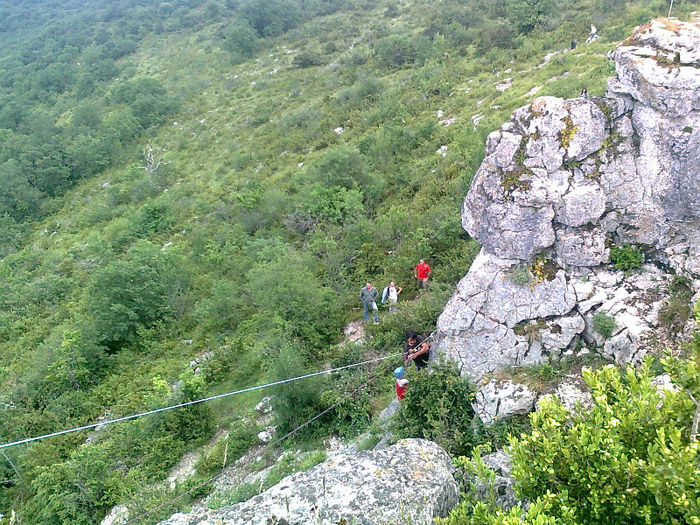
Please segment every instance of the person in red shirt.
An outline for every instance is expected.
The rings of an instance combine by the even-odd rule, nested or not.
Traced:
[[[427,282],[431,273],[431,269],[429,265],[421,258],[414,270],[414,276],[417,280],[418,288],[426,289]]]
[[[397,397],[399,401],[404,399],[407,387],[408,380],[404,378],[405,371],[405,367],[397,367],[394,372],[394,376],[396,379],[396,391]]]

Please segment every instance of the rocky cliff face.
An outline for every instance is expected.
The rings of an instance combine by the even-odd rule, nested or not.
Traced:
[[[539,362],[582,343],[594,345],[621,363],[639,361],[658,325],[658,313],[666,301],[671,272],[686,276],[696,291],[700,287],[700,24],[660,19],[639,28],[615,50],[616,77],[609,81],[605,97],[568,99],[541,97],[514,112],[510,121],[488,136],[485,159],[477,172],[462,209],[462,222],[466,230],[482,244],[482,250],[438,320],[436,349],[459,362],[464,373],[477,380],[502,367]],[[626,274],[610,265],[611,248],[630,245],[645,255],[643,270]],[[607,338],[593,328],[593,316],[601,311],[617,321]]]
[[[309,470],[291,475],[261,494],[245,502],[218,510],[196,507],[189,514],[177,513],[160,525],[294,525],[352,523],[365,525],[417,523],[431,523],[434,517],[445,516],[458,503],[459,487],[453,476],[452,463],[447,453],[434,443],[420,439],[406,439],[384,450],[359,452],[353,455],[339,454]]]

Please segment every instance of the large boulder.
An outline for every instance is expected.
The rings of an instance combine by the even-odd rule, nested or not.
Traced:
[[[188,514],[175,514],[160,525],[292,525],[352,523],[367,525],[383,525],[411,523],[431,523],[434,517],[444,517],[459,501],[459,487],[453,476],[453,468],[449,455],[435,443],[420,439],[405,439],[384,450],[359,452],[353,455],[339,454],[307,471],[294,474],[257,496],[245,502],[215,510],[197,507]]]
[[[584,341],[621,363],[635,362],[642,358],[649,338],[656,328],[658,310],[668,295],[667,285],[672,273],[686,275],[696,291],[700,284],[700,47],[700,24],[661,19],[641,27],[615,50],[617,76],[610,80],[604,98],[565,100],[542,96],[513,113],[511,120],[488,136],[485,157],[462,206],[462,225],[483,247],[437,322],[436,349],[457,361],[465,374],[475,380],[504,367],[541,362],[569,350]],[[633,244],[643,251],[648,264],[641,272],[624,273],[611,267],[611,245]],[[595,332],[594,317],[601,312],[616,318],[615,332],[604,336]]]

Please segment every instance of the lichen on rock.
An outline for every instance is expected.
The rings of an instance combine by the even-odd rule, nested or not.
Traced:
[[[285,478],[276,485],[245,502],[215,510],[197,506],[189,514],[177,513],[160,525],[266,525],[272,523],[291,525],[353,523],[365,525],[416,523],[431,523],[434,517],[444,517],[458,503],[459,487],[453,476],[453,467],[449,455],[433,442],[420,439],[405,439],[386,449],[374,451],[361,451],[351,455],[338,454],[307,471],[294,474]]]
[[[661,19],[640,28],[615,50],[616,77],[610,79],[604,98],[566,100],[542,96],[514,112],[510,120],[488,136],[484,160],[474,177],[462,208],[462,225],[483,248],[437,322],[437,350],[458,361],[464,373],[476,381],[501,368],[538,362],[561,353],[581,340],[621,363],[641,360],[658,323],[657,312],[667,297],[670,273],[685,275],[696,292],[700,287],[700,134],[691,131],[700,129],[700,24]],[[609,266],[612,243],[644,246],[645,265],[641,271],[622,273]],[[616,317],[618,329],[607,340],[592,332],[591,319],[600,308]],[[536,278],[526,285],[524,277],[539,260],[559,267],[552,282]],[[516,331],[517,323],[542,320],[548,325],[534,336]],[[550,325],[559,326],[560,332],[549,330]]]

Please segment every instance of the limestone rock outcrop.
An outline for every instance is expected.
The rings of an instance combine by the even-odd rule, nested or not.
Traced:
[[[456,360],[465,374],[478,381],[491,372],[509,366],[536,363],[583,343],[597,346],[620,363],[638,361],[643,355],[646,341],[656,328],[659,310],[666,300],[672,272],[686,276],[696,292],[700,287],[700,24],[661,19],[640,27],[615,50],[616,77],[609,80],[605,97],[568,99],[541,96],[513,113],[511,120],[488,136],[485,156],[462,206],[462,223],[469,234],[482,244],[482,249],[437,322],[437,350]],[[610,266],[611,247],[631,245],[644,254],[646,266],[629,275]],[[595,330],[593,318],[600,312],[615,318],[613,332],[604,336]]]
[[[452,462],[446,452],[433,442],[420,439],[406,439],[384,450],[358,452],[352,455],[338,454],[309,470],[291,475],[266,491],[245,502],[217,510],[197,506],[188,514],[175,514],[160,525],[257,525],[280,524],[291,525],[353,523],[365,525],[417,523],[431,523],[434,517],[444,516],[458,503],[459,487],[453,476]]]
[[[536,409],[539,410],[541,401],[546,398],[556,397],[566,409],[572,412],[576,412],[580,406],[580,410],[589,410],[593,405],[593,399],[587,387],[581,384],[580,378],[573,376],[568,376],[559,384],[553,393],[542,396],[537,400]]]
[[[495,473],[494,484],[493,488],[496,504],[505,510],[507,510],[519,503],[516,497],[514,488],[515,480],[512,476],[512,459],[508,454],[501,450],[490,453],[483,457],[484,463]],[[483,492],[482,499],[486,501],[490,500],[490,496]]]
[[[532,411],[537,395],[525,385],[515,383],[511,381],[500,381],[493,379],[477,391],[472,408],[484,425],[489,426],[500,419],[504,419],[516,415],[523,415]]]

